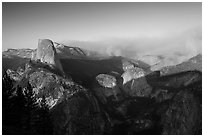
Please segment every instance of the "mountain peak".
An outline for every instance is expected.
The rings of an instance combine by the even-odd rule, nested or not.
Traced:
[[[47,39],[39,39],[38,43],[37,54],[36,59],[39,60],[44,63],[48,63],[48,64],[52,65],[62,71],[63,71],[59,58],[53,43],[51,40]]]

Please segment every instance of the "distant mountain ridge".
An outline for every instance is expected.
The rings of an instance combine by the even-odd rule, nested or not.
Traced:
[[[60,43],[54,42],[53,43],[55,48],[60,58],[92,58],[98,57],[99,58],[106,58],[105,55],[102,54],[95,51],[88,50],[77,47],[65,45]],[[34,58],[36,57],[36,53],[37,49],[30,49],[24,48],[26,49],[8,49],[7,51],[3,51],[3,57],[17,56],[23,58]]]
[[[95,60],[115,58],[127,59],[131,62],[137,65],[139,62],[139,66],[143,66],[143,68],[151,69],[152,71],[157,70],[161,70],[162,75],[163,74],[172,73],[176,73],[181,71],[190,70],[197,70],[202,71],[202,55],[200,54],[191,58],[190,59],[179,64],[178,65],[168,66],[170,64],[162,64],[162,62],[159,62],[159,64],[154,64],[153,62],[156,62],[156,60],[165,59],[162,57],[158,56],[150,56],[152,55],[146,56],[142,56],[137,59],[131,59],[123,57],[117,56],[119,57],[110,56],[106,56],[97,52],[83,49],[78,47],[70,46],[55,42],[53,42],[55,48],[58,55],[60,59],[70,59],[68,58],[77,59],[82,59]],[[2,66],[6,68],[13,66],[18,66],[24,62],[30,59],[35,59],[36,57],[37,49],[9,49],[6,51],[2,52],[3,59],[8,61],[4,61],[2,62],[5,64],[5,62],[11,62],[6,64]],[[17,65],[13,64],[11,60],[16,60],[15,63],[19,65]],[[152,63],[151,62],[146,62],[147,59],[151,59]]]
[[[160,70],[162,75],[172,74],[176,73],[181,72],[192,70],[197,70],[201,72],[202,72],[202,56],[203,55],[199,54],[198,55],[193,57],[186,61],[174,66],[169,66],[161,68],[161,70]]]

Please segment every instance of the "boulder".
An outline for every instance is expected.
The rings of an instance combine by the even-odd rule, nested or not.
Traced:
[[[101,86],[109,88],[112,88],[116,86],[116,81],[115,77],[111,76],[112,75],[103,74],[99,74],[96,78],[96,79]]]
[[[111,75],[105,74],[99,74],[96,78],[96,79],[93,84],[93,88],[91,88],[95,91],[94,92],[99,99],[103,104],[107,104],[109,99],[109,101],[117,101],[122,99],[123,97],[122,98],[122,93],[118,85],[117,86],[117,81],[115,77]]]

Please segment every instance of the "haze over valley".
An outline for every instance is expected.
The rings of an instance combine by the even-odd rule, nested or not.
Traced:
[[[3,37],[2,48],[2,134],[9,135],[202,135],[202,129],[202,7],[202,2],[155,3],[147,2],[116,3],[82,2],[76,3],[44,2],[40,3],[36,2],[31,3],[25,2],[18,3],[10,2],[2,2],[2,33]]]

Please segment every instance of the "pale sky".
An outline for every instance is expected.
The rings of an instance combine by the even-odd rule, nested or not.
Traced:
[[[3,34],[3,50],[10,48],[36,48],[37,46],[38,39],[47,38],[57,42],[70,40],[83,41],[91,41],[115,38],[119,39],[126,38],[137,39],[143,37],[162,39],[164,36],[166,37],[184,32],[190,29],[202,26],[202,3],[153,3],[95,3],[29,3],[7,3],[3,2],[2,7],[2,24]]]

